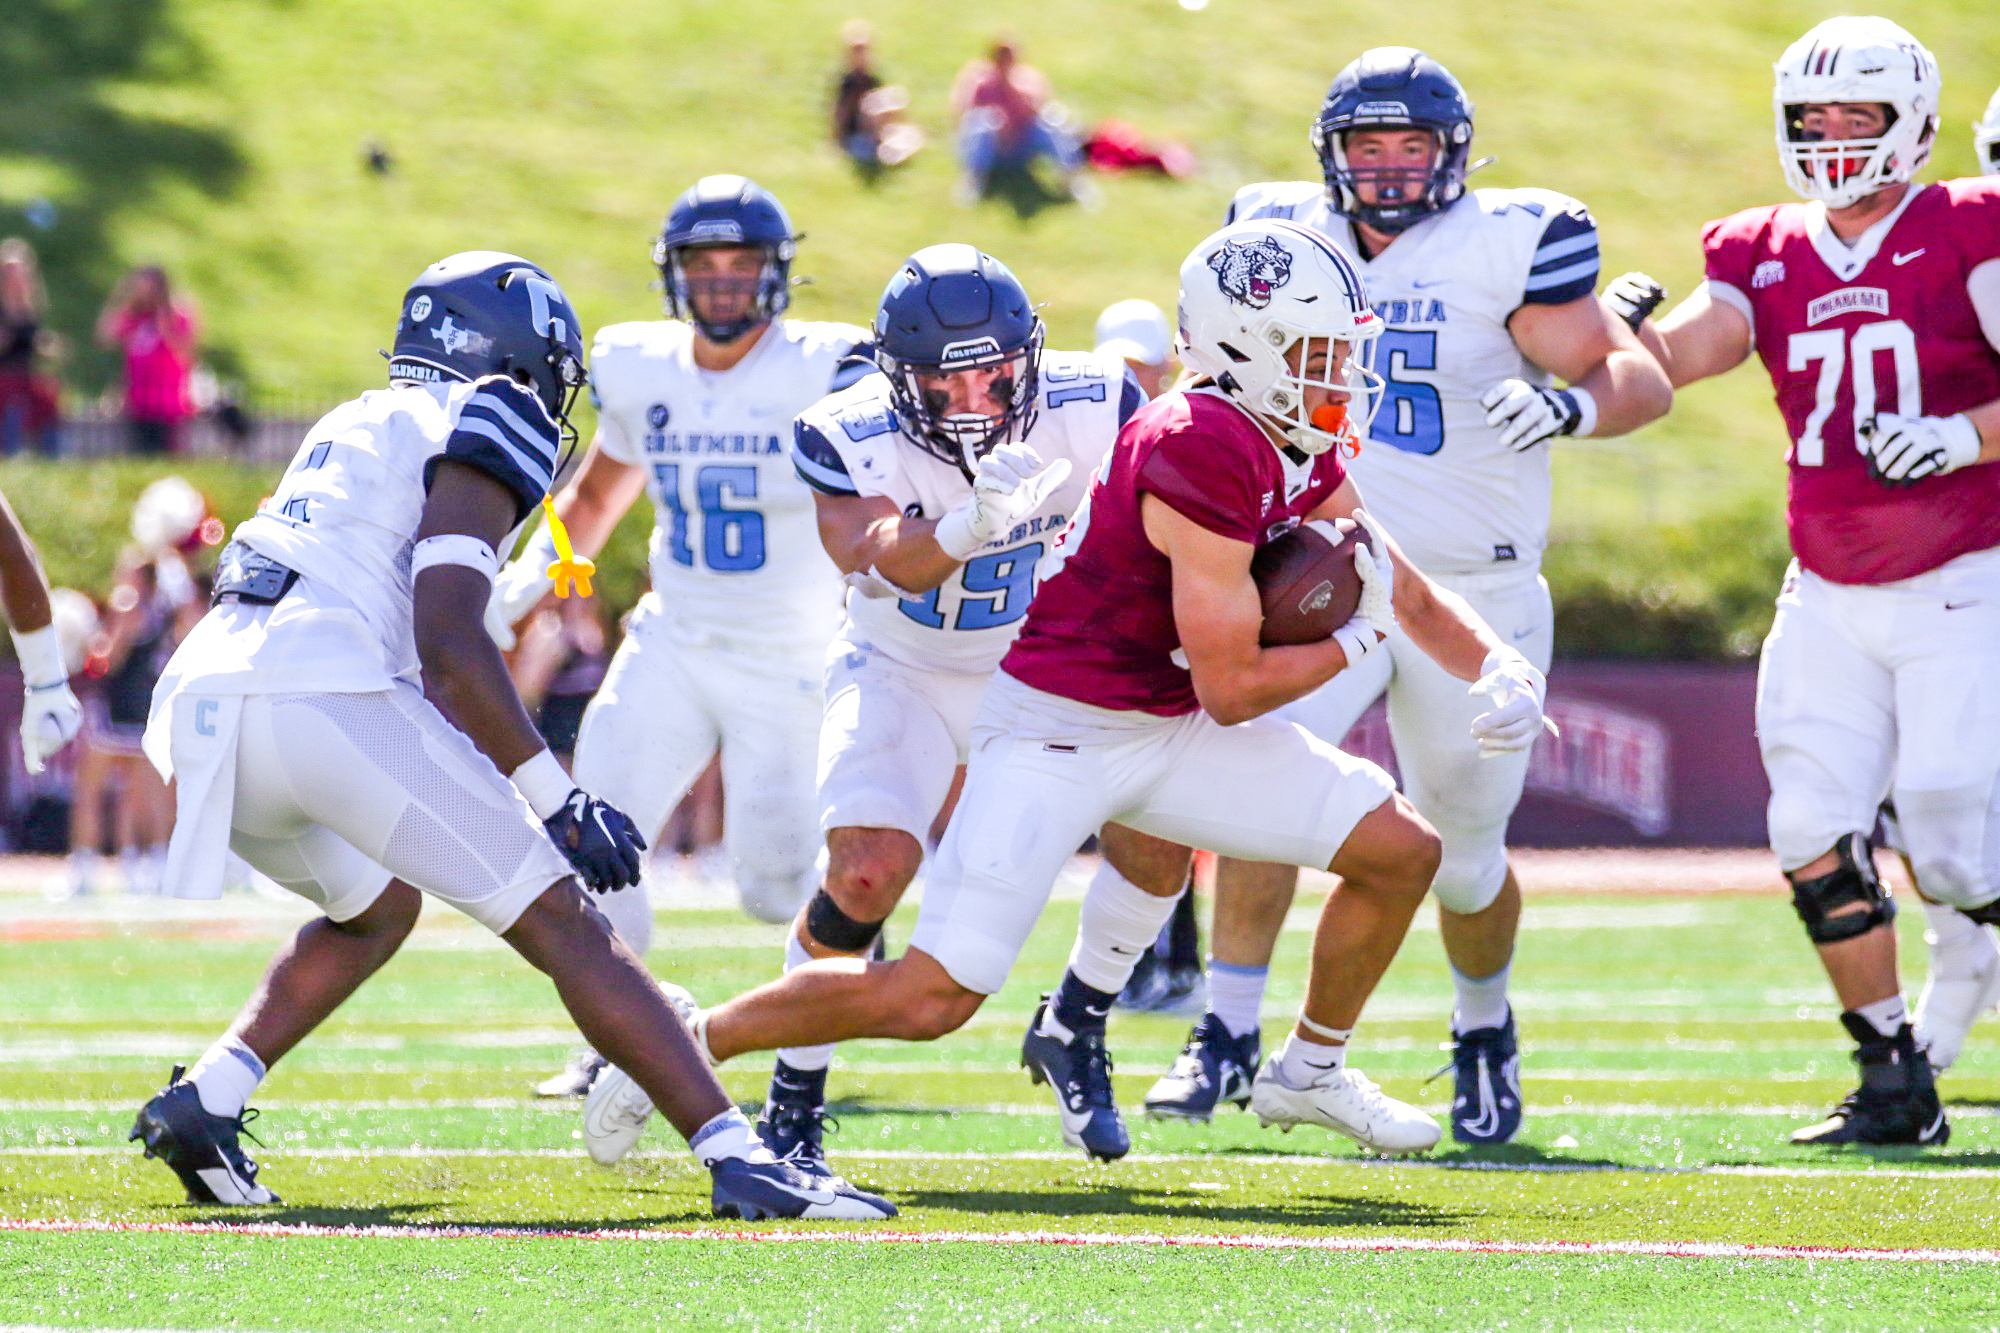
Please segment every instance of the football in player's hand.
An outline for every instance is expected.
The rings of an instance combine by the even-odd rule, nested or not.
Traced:
[[[1260,642],[1265,647],[1303,644],[1324,640],[1354,615],[1361,596],[1361,582],[1353,561],[1356,547],[1369,545],[1365,531],[1352,519],[1314,521],[1294,529],[1260,548],[1253,557],[1251,572],[1259,590],[1263,614]]]

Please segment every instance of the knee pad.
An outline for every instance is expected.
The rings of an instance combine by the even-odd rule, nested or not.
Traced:
[[[1836,843],[1837,866],[1826,874],[1809,878],[1788,874],[1793,890],[1793,903],[1811,941],[1816,945],[1835,943],[1859,937],[1878,926],[1889,924],[1895,917],[1895,905],[1880,883],[1872,861],[1872,849],[1865,835],[1853,832]],[[1851,904],[1863,904],[1863,911],[1833,913],[1838,909]]]
[[[1503,842],[1493,840],[1492,845],[1466,849],[1466,840],[1446,834],[1442,836],[1442,854],[1439,868],[1433,880],[1431,892],[1446,910],[1459,915],[1477,914],[1492,904],[1503,886],[1507,872],[1506,850]]]
[[[1990,792],[1979,787],[1934,791],[1897,791],[1896,808],[1901,843],[1910,859],[1919,887],[1932,900],[1959,908],[1993,899],[2000,888],[2000,868],[1993,864],[1994,853],[2000,850],[2000,831],[1991,827]]]
[[[867,950],[877,941],[883,925],[882,921],[866,922],[858,921],[844,912],[823,887],[813,895],[806,907],[806,928],[813,940],[827,948],[850,954],[860,954]]]
[[[760,921],[775,924],[789,923],[817,885],[818,875],[813,872],[797,875],[774,875],[738,865],[736,880],[740,903],[748,914]]]

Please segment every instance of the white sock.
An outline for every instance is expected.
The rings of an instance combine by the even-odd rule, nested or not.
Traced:
[[[1871,1025],[1877,1033],[1885,1037],[1893,1037],[1908,1020],[1908,1009],[1903,997],[1898,994],[1885,999],[1860,1006],[1854,1011]]]
[[[238,1039],[229,1034],[214,1044],[196,1064],[186,1078],[194,1084],[203,1107],[210,1114],[232,1119],[240,1117],[249,1099],[264,1078],[267,1071],[262,1061]]]
[[[131,894],[144,894],[143,875],[141,870],[142,852],[138,847],[126,847],[120,849],[118,854],[121,874],[125,882],[126,891]]]
[[[1981,927],[1963,913],[1947,905],[1925,901],[1924,907],[1927,923],[1926,939],[1934,958],[1952,957],[1964,950],[1977,947]]]
[[[740,1108],[732,1107],[704,1124],[689,1140],[690,1148],[705,1167],[712,1168],[717,1162],[729,1158],[753,1159],[759,1152],[766,1152],[751,1123]]]
[[[606,918],[619,938],[640,958],[644,958],[653,938],[654,920],[649,891],[649,879],[643,875],[640,881],[623,889],[602,895],[589,894],[591,901]]]
[[[1451,969],[1455,993],[1453,1028],[1459,1035],[1481,1028],[1496,1028],[1505,1025],[1509,1011],[1507,992],[1512,959],[1489,977],[1473,978],[1460,973],[1455,967]]]
[[[99,871],[101,856],[93,849],[80,849],[71,851],[68,858],[71,891],[77,894],[84,894],[93,890]]]
[[[1304,1039],[1295,1031],[1288,1036],[1276,1059],[1279,1075],[1286,1084],[1299,1089],[1324,1081],[1345,1067],[1346,1044],[1325,1044]]]
[[[1136,887],[1105,860],[1101,861],[1083,900],[1077,937],[1068,964],[1069,971],[1088,987],[1115,995],[1124,989],[1141,955],[1150,949],[1173,912],[1179,894],[1160,897]]]
[[[1255,967],[1222,962],[1210,955],[1207,968],[1208,1009],[1234,1037],[1241,1037],[1259,1030],[1261,1004],[1268,982],[1269,967]]]
[[[834,1043],[813,1046],[780,1048],[776,1053],[778,1058],[794,1069],[809,1071],[828,1069],[835,1050]],[[813,959],[798,938],[795,928],[787,933],[784,971],[788,973]]]

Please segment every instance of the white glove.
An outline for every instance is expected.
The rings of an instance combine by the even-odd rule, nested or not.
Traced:
[[[1635,271],[1626,273],[1613,280],[1603,293],[1603,301],[1636,333],[1640,326],[1665,300],[1668,294],[1664,286],[1647,274]]]
[[[484,625],[489,635],[504,652],[516,647],[517,637],[514,628],[553,588],[546,571],[558,558],[551,532],[545,521],[536,531],[519,555],[505,566],[494,580],[484,614]]]
[[[940,517],[933,534],[938,546],[955,560],[966,561],[980,548],[1001,537],[1032,514],[1071,473],[1071,464],[1066,458],[1044,465],[1038,454],[1026,443],[1010,442],[999,446],[980,458],[969,500]]]
[[[56,631],[52,625],[38,630],[11,634],[25,685],[21,732],[24,763],[28,774],[43,772],[48,758],[75,737],[82,723],[81,706],[69,686]]]
[[[1595,401],[1587,391],[1577,388],[1558,389],[1534,386],[1516,377],[1497,382],[1482,395],[1480,405],[1487,409],[1486,425],[1502,429],[1499,444],[1520,452],[1558,436],[1590,434],[1596,423]]]
[[[1473,720],[1470,729],[1482,758],[1493,758],[1527,749],[1546,727],[1553,733],[1555,727],[1544,717],[1546,679],[1526,658],[1510,649],[1502,648],[1491,651],[1481,665],[1482,677],[1468,688],[1469,695],[1486,697],[1493,707]]]
[[[1976,425],[1963,413],[1945,417],[1910,417],[1878,412],[1871,420],[1862,424],[1858,433],[1872,473],[1881,481],[1904,486],[1929,476],[1942,475],[1979,461],[1982,443]]]
[[[1379,646],[1398,626],[1393,604],[1394,569],[1386,535],[1373,517],[1358,509],[1354,516],[1368,533],[1371,542],[1356,547],[1354,554],[1356,570],[1361,582],[1361,594],[1355,614],[1330,637],[1342,647],[1350,668]]]

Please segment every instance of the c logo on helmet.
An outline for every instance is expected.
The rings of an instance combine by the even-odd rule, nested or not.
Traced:
[[[1208,265],[1217,276],[1220,288],[1231,300],[1255,309],[1266,308],[1273,292],[1289,280],[1292,256],[1275,238],[1266,237],[1253,242],[1227,241],[1207,259]]]

